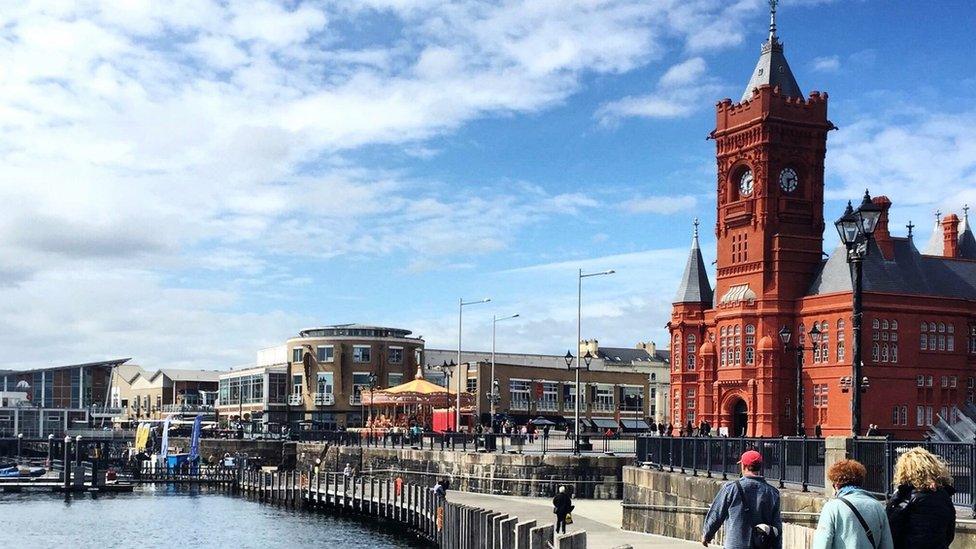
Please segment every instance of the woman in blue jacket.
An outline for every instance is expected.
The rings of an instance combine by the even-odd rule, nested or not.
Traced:
[[[862,464],[854,460],[841,460],[830,467],[827,475],[836,492],[835,497],[828,501],[822,509],[814,539],[813,549],[893,549],[893,543],[885,508],[879,501],[861,488],[867,471]]]

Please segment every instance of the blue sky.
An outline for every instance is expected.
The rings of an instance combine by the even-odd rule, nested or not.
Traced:
[[[629,346],[644,340],[666,341],[664,326],[689,244],[692,218],[701,217],[707,262],[714,256],[714,149],[705,137],[714,126],[714,102],[741,96],[768,28],[765,1],[524,1],[365,0],[358,2],[89,2],[16,4],[0,18],[0,307],[0,366],[19,367],[127,356],[148,367],[226,368],[251,362],[255,352],[312,325],[358,322],[411,328],[435,347],[455,346],[457,298],[493,297],[492,303],[465,309],[465,348],[489,348],[490,315],[522,314],[499,329],[499,349],[563,353],[575,339],[575,269],[617,269],[617,275],[585,281],[583,334],[607,345]],[[919,242],[929,238],[935,209],[960,213],[963,203],[976,204],[976,37],[976,16],[969,2],[782,1],[778,32],[803,92],[828,91],[831,120],[840,128],[828,137],[827,217],[832,220],[866,186],[893,199],[893,232],[914,219]]]

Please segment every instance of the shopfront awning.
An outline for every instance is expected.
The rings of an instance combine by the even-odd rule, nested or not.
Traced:
[[[595,427],[600,430],[609,429],[617,429],[621,427],[616,420],[600,418],[596,418],[592,420]]]
[[[645,421],[641,419],[622,419],[621,423],[624,429],[629,430],[649,430],[650,428],[649,424]]]

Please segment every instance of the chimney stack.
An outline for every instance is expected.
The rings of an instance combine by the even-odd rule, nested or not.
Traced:
[[[881,208],[881,213],[876,226],[874,234],[874,239],[882,253],[885,259],[891,260],[894,256],[894,248],[889,229],[889,210],[892,203],[888,197],[884,196],[877,196],[872,199],[873,203]]]
[[[944,248],[943,253],[943,257],[954,258],[959,257],[958,249],[959,241],[958,234],[959,217],[955,214],[951,214],[942,219],[943,235]]]

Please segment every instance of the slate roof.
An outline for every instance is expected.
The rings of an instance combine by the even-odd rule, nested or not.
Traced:
[[[971,261],[923,255],[916,249],[911,238],[892,238],[894,253],[890,261],[883,257],[876,243],[872,242],[872,247],[863,265],[863,287],[866,292],[896,293],[911,295],[922,295],[976,300],[976,261]],[[849,268],[846,259],[846,251],[843,246],[838,246],[821,267],[807,294],[814,295],[852,291]]]
[[[968,216],[968,207],[966,213],[958,226],[959,234],[958,240],[959,246],[959,256],[968,259],[976,259],[976,239],[970,226]]]
[[[775,35],[771,35],[769,39],[761,45],[761,54],[753,73],[744,91],[741,101],[749,100],[752,96],[754,89],[764,85],[780,88],[780,94],[785,97],[795,97],[802,98],[803,94],[785,58],[783,44],[779,42]]]
[[[697,227],[696,227],[691,248],[680,284],[673,303],[702,303],[710,306],[713,302],[713,293],[699,246]]]
[[[669,360],[671,354],[666,350],[657,350],[654,357],[644,349],[639,348],[599,347],[597,355],[608,362],[618,364],[635,362],[640,363],[665,362]]]

